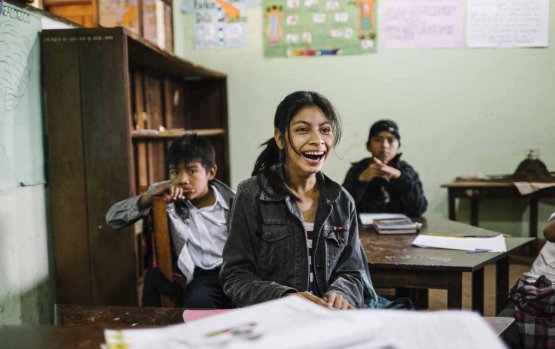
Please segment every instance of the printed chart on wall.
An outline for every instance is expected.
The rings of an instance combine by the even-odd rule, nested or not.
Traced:
[[[181,9],[185,12],[193,12],[195,17],[194,21],[195,25],[195,48],[223,48],[242,47],[247,45],[247,23],[246,10],[253,0],[191,0],[184,3]]]
[[[266,57],[287,57],[361,54],[375,51],[376,43],[376,0],[263,0],[264,30],[264,52]]]
[[[41,28],[40,18],[26,11],[4,2],[0,17],[0,189],[11,188],[21,185],[32,185],[44,183],[44,163],[41,112],[40,81],[40,63],[38,34]]]

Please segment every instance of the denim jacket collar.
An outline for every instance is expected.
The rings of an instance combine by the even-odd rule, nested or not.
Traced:
[[[321,172],[316,173],[317,182],[321,193],[328,204],[335,204],[335,203],[339,197],[341,190],[341,186],[331,180]],[[269,182],[269,180],[262,172],[258,177],[259,184],[262,189],[261,192],[260,199],[264,201],[279,201],[286,200],[287,196],[276,192]],[[272,165],[270,170],[279,176],[282,180],[284,179],[283,164]]]

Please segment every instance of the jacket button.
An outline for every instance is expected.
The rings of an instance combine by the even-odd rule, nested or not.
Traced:
[[[317,270],[320,270],[321,269],[321,265],[319,264],[317,264],[316,267]]]
[[[265,232],[264,234],[264,238],[269,239],[271,236],[272,235],[268,232]]]

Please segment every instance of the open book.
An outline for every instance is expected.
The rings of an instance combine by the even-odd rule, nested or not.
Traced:
[[[422,224],[417,222],[413,222],[409,217],[405,217],[403,218],[375,219],[372,224],[375,230],[380,234],[414,234],[418,232],[422,225]]]

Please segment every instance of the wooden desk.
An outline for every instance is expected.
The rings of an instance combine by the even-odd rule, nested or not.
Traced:
[[[529,236],[537,239],[538,225],[538,199],[543,198],[555,198],[555,187],[545,188],[528,195],[521,195],[511,180],[482,180],[480,181],[454,181],[440,186],[448,189],[448,203],[449,219],[456,220],[456,199],[470,199],[470,224],[474,226],[479,226],[479,199],[484,198],[496,198],[513,200],[518,199],[528,200],[530,209],[529,224]]]
[[[54,321],[56,325],[68,326],[88,326],[111,327],[145,327],[169,325],[183,323],[183,319],[182,314],[186,308],[141,307],[119,306],[90,306],[72,305],[56,304],[54,310]]]
[[[380,235],[376,233],[369,227],[360,227],[360,237],[367,257],[371,275],[374,286],[380,288],[428,288],[446,289],[448,293],[448,308],[458,309],[462,308],[462,282],[463,272],[470,272],[472,276],[472,309],[484,313],[484,266],[495,262],[496,268],[496,312],[502,308],[508,299],[509,287],[508,281],[509,267],[508,256],[532,242],[533,238],[506,238],[507,252],[503,253],[488,252],[484,253],[469,254],[464,251],[422,248],[410,246],[417,235]],[[492,235],[500,233],[439,218],[423,219],[424,226],[421,233]]]
[[[34,349],[38,348],[45,349],[100,349],[100,344],[104,342],[103,330],[106,326],[112,328],[121,326],[122,322],[115,319],[111,325],[107,319],[111,317],[120,318],[126,318],[132,322],[142,322],[144,317],[141,313],[152,314],[159,316],[166,312],[171,319],[176,308],[160,308],[156,312],[149,308],[127,307],[110,307],[94,306],[92,307],[80,307],[83,314],[94,315],[106,321],[102,321],[102,327],[97,324],[62,326],[40,325],[0,326],[0,348]],[[484,317],[486,321],[500,337],[504,337],[510,333],[514,319],[510,318],[500,318]],[[77,311],[78,307],[71,309]],[[133,319],[135,315],[139,317]]]

